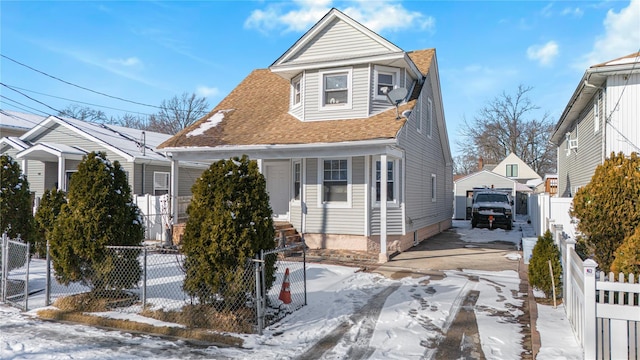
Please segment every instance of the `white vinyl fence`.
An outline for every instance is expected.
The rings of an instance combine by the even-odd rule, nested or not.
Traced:
[[[589,360],[594,359],[631,359],[640,360],[640,283],[637,275],[631,274],[626,278],[623,273],[617,276],[612,273],[607,274],[603,272],[597,273],[596,269],[598,264],[590,259],[583,261],[575,251],[575,240],[567,238],[562,225],[553,225],[551,229],[556,243],[561,252],[563,271],[563,297],[564,307],[576,337],[584,350],[584,359]]]
[[[171,219],[170,203],[168,195],[155,196],[147,194],[133,197],[134,202],[140,209],[143,215],[143,221],[145,228],[145,239],[149,240],[164,241],[170,241],[170,239],[166,239],[167,234],[166,230],[170,228],[173,224],[186,221],[186,210],[191,200],[191,196],[178,196],[178,210],[179,218],[177,222]]]

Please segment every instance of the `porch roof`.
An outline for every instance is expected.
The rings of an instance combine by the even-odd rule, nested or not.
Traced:
[[[87,151],[74,146],[54,143],[39,143],[18,153],[16,156],[19,159],[23,159],[45,161],[53,161],[57,162],[60,157],[73,160],[82,160],[82,157],[87,154]]]

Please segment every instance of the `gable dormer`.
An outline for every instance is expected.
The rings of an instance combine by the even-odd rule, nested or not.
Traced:
[[[303,121],[361,118],[365,118],[392,107],[384,93],[399,87],[411,89],[416,81],[421,81],[423,76],[406,52],[336,9],[333,9],[306,33],[278,59],[268,68],[274,73],[290,81],[290,99],[289,113]]]

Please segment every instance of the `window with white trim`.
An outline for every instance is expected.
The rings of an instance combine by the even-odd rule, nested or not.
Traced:
[[[291,95],[291,108],[296,107],[301,105],[302,99],[302,75],[299,75],[292,80],[291,87],[292,94]]]
[[[168,194],[170,186],[170,172],[155,172],[153,177],[154,181],[154,196]]]
[[[374,98],[381,100],[387,100],[386,94],[390,91],[398,87],[400,79],[400,72],[398,68],[394,68],[376,65],[374,68]]]
[[[294,162],[293,163],[293,184],[294,184],[293,188],[294,194],[293,192],[293,197],[295,201],[299,201],[301,196],[301,163],[300,161],[296,161]]]
[[[387,192],[386,201],[389,203],[397,203],[398,196],[397,175],[398,171],[397,160],[387,160],[387,165],[386,169],[387,173]],[[375,182],[374,195],[374,203],[379,204],[381,197],[381,161],[379,157],[375,162],[375,165],[373,169]]]
[[[345,205],[350,204],[350,158],[342,159],[327,159],[321,160],[320,173],[320,178],[322,187],[320,203],[325,204],[340,204]]]
[[[516,164],[507,164],[506,167],[506,177],[518,177],[518,165]]]
[[[327,109],[350,107],[351,105],[351,69],[343,69],[341,70],[320,72],[320,79],[322,83],[321,93],[320,100],[321,98],[320,109],[328,110]]]
[[[436,195],[437,191],[436,174],[431,174],[431,198],[432,202],[436,202],[437,198]]]

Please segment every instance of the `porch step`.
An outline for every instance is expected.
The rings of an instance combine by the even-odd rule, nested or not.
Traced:
[[[281,243],[283,236],[285,239],[285,246],[301,242],[302,240],[301,236],[290,222],[278,221],[274,222],[275,234],[275,240],[277,245],[281,247]]]

